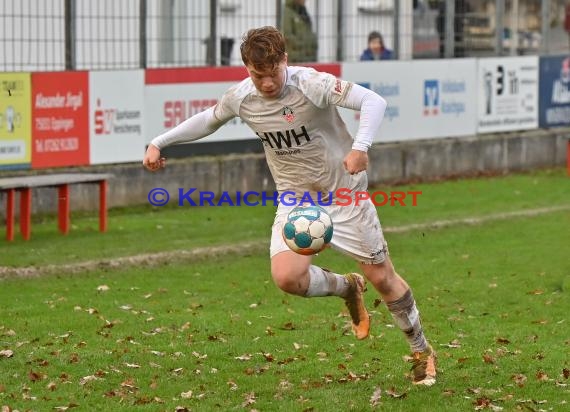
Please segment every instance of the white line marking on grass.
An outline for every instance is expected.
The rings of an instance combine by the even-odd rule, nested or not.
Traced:
[[[12,267],[0,266],[0,280],[11,276],[24,277],[33,277],[48,273],[73,274],[87,271],[117,269],[133,266],[154,266],[166,264],[178,260],[196,260],[202,258],[215,257],[226,254],[244,254],[244,248],[250,252],[252,251],[257,252],[256,248],[260,250],[267,250],[267,244],[252,243],[238,245],[223,245],[207,247],[200,247],[189,250],[178,250],[136,255],[106,259],[94,260],[64,264],[50,264],[42,266]]]
[[[208,258],[229,254],[245,255],[244,250],[247,254],[267,251],[268,247],[267,242],[248,242],[238,245],[222,245],[207,247],[200,247],[189,250],[177,250],[114,258],[64,264],[22,267],[14,267],[0,266],[0,279],[12,277],[34,277],[49,273],[74,274],[88,271],[117,269],[134,266],[155,266],[176,261],[184,261]],[[404,233],[419,230],[439,229],[447,227],[463,225],[475,225],[493,221],[522,217],[532,217],[561,211],[570,210],[570,205],[557,206],[498,213],[484,216],[442,220],[437,220],[432,222],[389,227],[382,228],[385,233]]]
[[[566,210],[570,210],[570,205],[563,205],[561,206],[557,206],[532,209],[500,213],[477,217],[472,217],[444,220],[438,220],[427,223],[413,224],[383,228],[384,233],[402,233],[409,232],[413,230],[424,229],[438,229],[451,226],[466,225],[475,225],[497,220],[505,220],[520,217],[532,217],[544,214],[553,213]]]

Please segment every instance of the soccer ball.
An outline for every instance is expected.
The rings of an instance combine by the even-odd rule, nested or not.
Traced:
[[[314,205],[305,206],[301,205],[296,207],[288,214],[287,221],[283,227],[283,237],[286,244],[295,252],[304,255],[313,255],[320,252],[330,243],[333,233],[333,224],[330,215],[321,207]]]

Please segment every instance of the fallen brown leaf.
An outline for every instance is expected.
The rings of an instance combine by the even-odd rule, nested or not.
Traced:
[[[382,388],[376,387],[370,399],[370,405],[374,407],[378,405],[380,402],[382,390],[380,389]]]
[[[545,355],[544,354],[539,352],[534,355],[533,354],[533,359],[539,360],[543,360],[545,357]]]
[[[493,404],[491,400],[485,397],[480,397],[482,398],[478,398],[474,403],[475,407],[474,410],[490,409],[494,411],[501,411],[503,408],[494,404]]]
[[[483,359],[484,363],[493,364],[495,363],[495,360],[491,355],[487,354],[483,354]]]
[[[541,371],[538,371],[536,375],[536,379],[540,381],[547,381],[549,380],[548,376],[545,372]]]
[[[513,374],[511,378],[519,387],[523,387],[527,379],[527,378],[525,375],[521,374]]]
[[[43,379],[44,375],[38,372],[35,372],[31,370],[30,371],[28,374],[28,378],[33,382],[39,381],[39,380]]]
[[[99,379],[94,375],[90,375],[88,376],[82,377],[79,382],[81,384],[79,385],[84,385],[88,383],[89,382],[94,381]]]
[[[404,392],[400,394],[397,393],[394,387],[391,387],[391,388],[385,391],[386,395],[390,396],[390,397],[398,399],[402,399],[406,397],[408,393]]]
[[[461,342],[456,339],[455,339],[450,342],[450,343],[446,344],[442,344],[440,345],[446,347],[451,348],[460,348],[461,346]]]
[[[275,358],[274,357],[271,353],[264,353],[262,352],[263,357],[264,357],[267,362],[273,362]]]
[[[245,407],[254,404],[256,401],[256,396],[254,392],[252,391],[253,392],[245,393],[244,396],[245,400],[244,401],[242,404],[242,407]]]
[[[53,408],[54,410],[61,411],[66,411],[69,409],[74,408],[79,406],[80,405],[73,403],[71,403],[65,406],[57,406]]]
[[[130,390],[138,390],[138,386],[137,388],[134,381],[134,378],[129,378],[121,383],[120,386],[124,388],[126,388]]]
[[[476,404],[476,410],[481,409],[488,406],[491,402],[491,400],[487,398],[483,397],[479,398],[478,397],[474,403],[475,406]]]
[[[295,330],[295,327],[292,322],[287,322],[280,328],[283,330]]]

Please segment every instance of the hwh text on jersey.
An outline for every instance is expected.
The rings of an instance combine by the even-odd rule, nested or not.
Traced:
[[[302,126],[300,131],[296,131],[295,129],[286,130],[285,132],[280,131],[270,132],[256,132],[257,135],[261,140],[264,146],[268,146],[274,149],[290,148],[294,146],[299,146],[311,140],[305,126]]]

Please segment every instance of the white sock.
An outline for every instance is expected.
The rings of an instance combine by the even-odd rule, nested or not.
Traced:
[[[329,270],[313,265],[309,266],[309,278],[310,276],[309,286],[304,297],[334,296],[345,297],[349,289],[350,284],[344,276],[329,271]]]
[[[428,344],[424,335],[419,314],[414,297],[410,289],[408,289],[404,295],[395,301],[386,304],[394,319],[396,324],[404,333],[412,351],[413,352],[424,352],[427,348]]]

